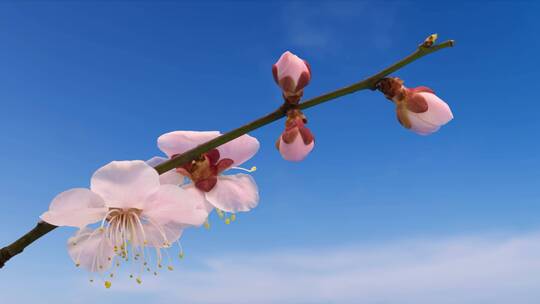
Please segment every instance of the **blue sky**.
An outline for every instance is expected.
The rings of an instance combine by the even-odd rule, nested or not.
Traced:
[[[3,298],[18,303],[50,302],[89,303],[104,300],[126,303],[167,303],[173,301],[191,303],[453,303],[536,303],[540,278],[540,154],[536,75],[540,48],[538,19],[540,4],[531,2],[277,2],[271,3],[241,2],[33,2],[0,2],[0,146],[3,152],[0,160],[1,244],[9,243],[31,228],[56,194],[70,188],[87,186],[92,172],[112,160],[147,159],[160,153],[155,144],[158,135],[173,130],[229,130],[273,110],[281,103],[280,92],[272,80],[271,66],[286,49],[311,62],[313,77],[304,95],[309,98],[359,80],[409,54],[429,34],[437,32],[441,40],[456,39],[456,47],[429,56],[395,73],[410,86],[427,85],[451,105],[455,119],[436,134],[425,138],[402,129],[395,119],[394,106],[378,93],[365,91],[305,111],[317,140],[314,152],[302,163],[285,163],[273,146],[284,124],[280,121],[251,133],[261,141],[261,150],[248,165],[257,165],[255,176],[262,196],[259,207],[227,227],[214,217],[212,230],[188,230],[182,240],[187,255],[174,272],[147,279],[140,288],[125,278],[117,278],[111,291],[88,283],[86,273],[74,267],[65,250],[65,241],[74,231],[66,227],[48,234],[11,261],[0,273]]]

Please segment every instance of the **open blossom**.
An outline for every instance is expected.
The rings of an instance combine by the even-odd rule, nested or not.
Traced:
[[[182,187],[186,189],[195,189],[204,195],[208,213],[214,207],[221,211],[235,213],[241,211],[248,211],[257,206],[259,199],[258,189],[254,180],[250,175],[241,173],[229,175],[222,174],[232,169],[238,169],[251,172],[253,170],[248,170],[238,167],[252,157],[259,150],[259,143],[257,139],[248,135],[244,135],[203,154],[195,160],[167,173],[161,182],[180,185],[185,177],[192,181]],[[219,131],[174,131],[163,135],[158,138],[158,147],[170,158],[183,153],[203,143],[221,135]],[[157,165],[167,159],[155,157],[147,162],[152,165]]]
[[[92,177],[90,189],[78,188],[67,190],[54,198],[48,211],[41,215],[41,220],[57,226],[71,226],[81,228],[68,242],[68,252],[76,264],[92,272],[105,272],[115,263],[118,267],[121,262],[130,259],[139,261],[141,270],[151,267],[148,254],[152,251],[156,251],[156,267],[160,268],[162,261],[161,250],[169,247],[180,238],[183,228],[192,225],[202,225],[209,214],[204,208],[204,197],[192,189],[184,189],[171,185],[161,185],[157,172],[143,161],[114,161],[95,171]],[[100,223],[96,229],[86,226],[95,223]],[[110,288],[110,281],[105,281],[105,286]],[[140,276],[135,279],[140,283]]]
[[[448,105],[435,94],[434,91],[426,87],[408,88],[403,85],[403,81],[398,78],[385,78],[379,82],[378,89],[385,94],[387,98],[393,101],[396,105],[396,109],[398,121],[406,128],[411,130],[421,135],[428,135],[437,131],[444,125],[453,119],[453,115]]]
[[[280,136],[276,143],[277,148],[284,159],[290,161],[301,161],[309,154],[314,147],[314,137],[310,130],[304,125],[308,122],[302,112],[298,110],[288,110],[285,131]]]
[[[298,103],[303,94],[303,89],[309,82],[311,78],[311,73],[309,64],[297,56],[286,50],[272,68],[273,78],[283,91],[283,96],[286,101],[292,104]]]

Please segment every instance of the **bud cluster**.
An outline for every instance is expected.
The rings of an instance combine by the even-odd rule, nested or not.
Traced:
[[[307,120],[304,114],[296,107],[303,95],[303,89],[308,85],[311,78],[311,69],[308,63],[287,50],[280,58],[272,68],[274,79],[282,91],[283,98],[289,110],[287,110],[287,117],[284,130],[277,141],[276,146],[283,158],[290,161],[301,161],[310,153],[314,146],[314,137],[310,130],[306,127]]]

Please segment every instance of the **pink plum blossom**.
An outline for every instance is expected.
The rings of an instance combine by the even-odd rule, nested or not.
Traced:
[[[434,91],[427,87],[407,88],[403,85],[403,81],[398,78],[385,78],[378,84],[378,88],[391,100],[396,104],[396,110],[398,121],[406,128],[411,130],[420,135],[428,135],[437,131],[444,125],[454,118],[449,106],[434,93]]]
[[[314,137],[310,130],[305,125],[307,122],[305,116],[298,110],[290,110],[288,113],[286,123],[286,129],[280,136],[275,145],[284,159],[290,161],[301,161],[309,154],[314,147]]]
[[[257,206],[259,199],[258,189],[254,180],[250,175],[241,173],[228,175],[222,174],[233,168],[250,172],[255,169],[249,170],[238,167],[255,155],[259,148],[259,143],[257,139],[248,135],[243,135],[235,139],[205,153],[195,160],[167,173],[168,177],[162,179],[162,182],[180,185],[185,189],[196,190],[205,198],[208,213],[215,207],[220,211],[234,213],[249,210]],[[158,139],[158,147],[170,158],[183,153],[203,143],[221,135],[219,131],[175,131],[161,135]],[[156,165],[167,159],[159,157],[155,157],[148,161],[149,164]],[[190,182],[182,185],[183,178],[188,178]]]
[[[311,71],[308,63],[297,56],[286,50],[272,68],[273,78],[283,91],[283,96],[286,101],[292,104],[298,103],[303,94],[303,88],[308,85],[311,78]]]
[[[92,177],[90,189],[84,188],[71,189],[57,195],[50,204],[49,210],[41,215],[41,220],[57,226],[71,226],[81,228],[68,242],[68,253],[76,264],[92,272],[103,272],[111,268],[111,265],[136,257],[145,269],[148,261],[145,257],[146,247],[150,247],[157,252],[156,261],[157,267],[161,267],[162,258],[160,250],[168,247],[179,239],[184,228],[188,226],[197,226],[203,224],[208,215],[204,207],[204,197],[197,191],[168,184],[161,185],[158,173],[143,161],[114,161],[95,171]],[[101,224],[95,229],[87,226],[97,222]],[[108,287],[112,284],[108,281],[104,284]]]

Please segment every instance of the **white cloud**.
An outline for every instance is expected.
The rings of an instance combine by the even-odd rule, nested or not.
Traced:
[[[421,239],[357,246],[350,246],[338,248],[290,250],[223,256],[219,255],[205,260],[203,270],[178,272],[174,276],[169,273],[144,288],[146,292],[158,294],[163,303],[173,302],[196,303],[371,303],[458,304],[539,303],[540,292],[540,233],[512,237],[492,236],[468,237],[442,239]]]

